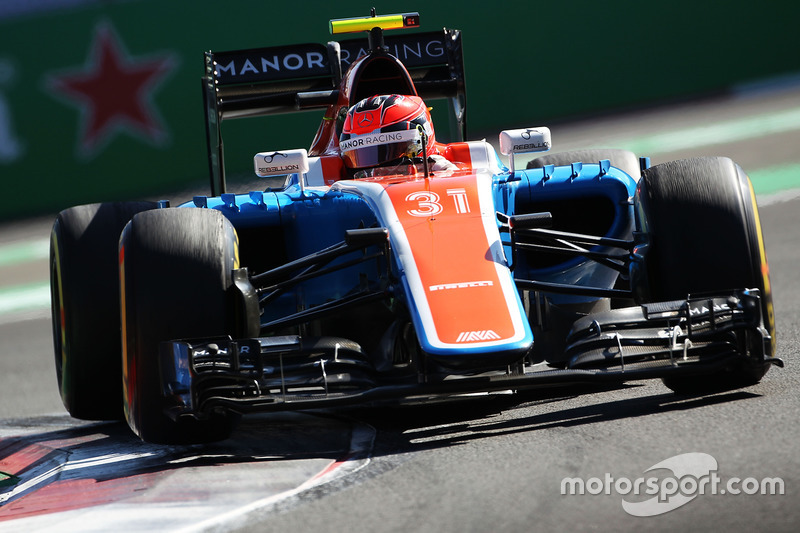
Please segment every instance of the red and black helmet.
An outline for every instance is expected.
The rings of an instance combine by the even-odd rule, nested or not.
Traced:
[[[422,145],[419,133],[424,132],[427,137],[427,157],[435,152],[435,141],[433,125],[429,111],[422,99],[416,96],[396,95],[378,95],[362,100],[350,108],[346,116],[339,142],[342,157],[347,167],[357,169],[380,166],[397,162],[403,158],[421,157]]]

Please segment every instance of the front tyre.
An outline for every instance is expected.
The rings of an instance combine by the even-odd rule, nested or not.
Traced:
[[[122,304],[123,370],[123,390],[126,420],[133,431],[145,441],[169,444],[208,442],[226,439],[232,430],[236,417],[229,413],[213,413],[202,419],[168,417],[166,411],[171,407],[160,378],[159,343],[168,340],[224,336],[234,331],[232,307],[229,303],[229,290],[232,284],[232,270],[238,267],[238,247],[236,234],[230,222],[216,210],[176,208],[147,212],[135,217],[123,232],[119,248]]]
[[[775,324],[771,290],[766,256],[755,197],[749,178],[739,166],[728,158],[716,157],[674,161],[654,166],[644,171],[636,193],[635,204],[639,223],[649,239],[642,264],[634,266],[631,273],[640,301],[660,301],[684,299],[690,294],[727,291],[735,289],[756,288],[760,290],[763,321],[770,338],[767,343],[765,357],[774,357]],[[741,387],[757,383],[769,369],[769,363],[744,358],[719,375],[669,378],[663,381],[669,388],[680,393],[700,393]],[[747,352],[758,351],[747,346]]]
[[[72,417],[90,420],[114,420],[122,418],[121,389],[121,349],[119,311],[119,281],[117,260],[119,238],[123,228],[135,214],[156,208],[158,204],[151,202],[114,202],[74,206],[59,213],[52,227],[50,249],[51,311],[57,381],[63,404]]]

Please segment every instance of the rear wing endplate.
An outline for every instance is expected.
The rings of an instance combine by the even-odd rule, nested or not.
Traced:
[[[343,71],[358,57],[368,52],[367,38],[328,42],[326,46],[314,43],[223,52],[205,52],[205,73],[202,80],[212,196],[222,194],[226,189],[221,123],[227,119],[260,116],[324,108],[337,102],[339,85]],[[409,72],[420,96],[425,100],[444,98],[449,99],[451,124],[462,140],[466,139],[466,103],[462,45],[460,30],[446,29],[441,31],[385,36],[385,45],[390,53],[402,61]]]

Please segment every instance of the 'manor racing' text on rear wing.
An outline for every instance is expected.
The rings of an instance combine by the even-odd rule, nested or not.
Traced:
[[[378,43],[359,38],[321,44],[313,43],[220,52],[206,52],[203,90],[212,195],[227,192],[220,122],[226,119],[258,116],[325,108],[336,103],[339,96],[337,89],[344,69]],[[444,98],[449,99],[453,128],[463,141],[466,137],[466,101],[461,32],[453,28],[442,31],[406,34],[386,37],[384,43],[389,53],[401,60],[409,72],[419,95],[426,100]],[[391,79],[360,80],[361,91],[350,98],[353,104],[363,96],[361,92],[379,93]]]

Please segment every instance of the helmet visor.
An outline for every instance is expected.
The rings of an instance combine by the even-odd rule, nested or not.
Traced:
[[[349,168],[362,168],[379,166],[396,160],[404,156],[413,157],[420,153],[422,149],[422,141],[418,129],[379,133],[372,133],[354,136],[340,140],[340,148],[343,160]]]

